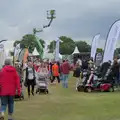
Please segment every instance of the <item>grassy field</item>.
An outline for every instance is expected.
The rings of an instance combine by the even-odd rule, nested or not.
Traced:
[[[120,94],[119,92],[109,93],[85,93],[83,92],[79,93],[75,91],[75,81],[72,77],[69,82],[69,87],[68,89],[64,89],[60,86],[62,85],[53,85],[49,87],[50,93],[49,95],[36,95],[29,100],[28,100],[26,96],[25,101],[16,102],[15,107],[15,119],[18,120],[120,120]]]

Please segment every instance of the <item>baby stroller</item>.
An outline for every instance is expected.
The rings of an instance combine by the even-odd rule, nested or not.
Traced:
[[[49,93],[48,88],[48,84],[46,78],[47,80],[47,78],[43,76],[39,76],[37,80],[37,83],[36,94],[39,93],[39,94],[42,93],[48,94]]]
[[[19,97],[17,89],[16,91],[16,95],[14,97],[15,99],[24,100],[24,95],[23,91],[23,87],[22,83],[23,85],[23,80],[20,81],[21,89],[21,93]]]

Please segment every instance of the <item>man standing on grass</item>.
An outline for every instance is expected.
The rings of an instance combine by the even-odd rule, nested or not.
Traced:
[[[18,90],[18,95],[20,95],[20,80],[17,73],[16,69],[12,66],[11,67],[12,63],[10,59],[6,59],[5,61],[5,65],[4,66],[0,72],[0,89],[1,105],[1,111],[0,111],[1,113],[0,120],[4,120],[4,115],[7,107],[8,105],[8,120],[13,120],[12,115],[13,115],[14,107],[14,97],[16,93],[16,90]]]
[[[69,65],[68,60],[64,61],[66,60],[63,60],[63,64],[61,66],[62,80],[62,84],[63,88],[68,88],[68,80],[70,69],[70,63]]]

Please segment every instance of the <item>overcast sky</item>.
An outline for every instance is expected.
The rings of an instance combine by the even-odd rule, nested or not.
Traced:
[[[3,39],[14,40],[21,39],[23,35],[27,34],[28,33],[32,33],[32,30],[34,27],[39,28],[48,23],[47,19],[46,21],[46,11],[51,9],[55,9],[56,11],[56,18],[53,22],[50,28],[44,29],[44,32],[40,33],[40,37],[45,40],[48,41],[53,40],[62,35],[66,36],[71,37],[75,40],[86,40],[90,43],[92,40],[93,36],[97,34],[97,33],[101,33],[100,44],[103,48],[105,40],[110,27],[115,20],[120,19],[120,0],[0,0],[0,40]]]

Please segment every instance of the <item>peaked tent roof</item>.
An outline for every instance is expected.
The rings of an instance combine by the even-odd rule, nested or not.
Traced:
[[[34,56],[39,56],[39,54],[36,48],[35,48],[32,54]]]
[[[54,53],[50,53],[46,52],[43,57],[43,59],[55,59]],[[62,59],[62,56],[59,52],[59,59]]]
[[[59,59],[62,59],[63,58],[61,54],[59,52]]]
[[[76,54],[80,53],[77,46],[76,45],[74,52],[71,54]]]

